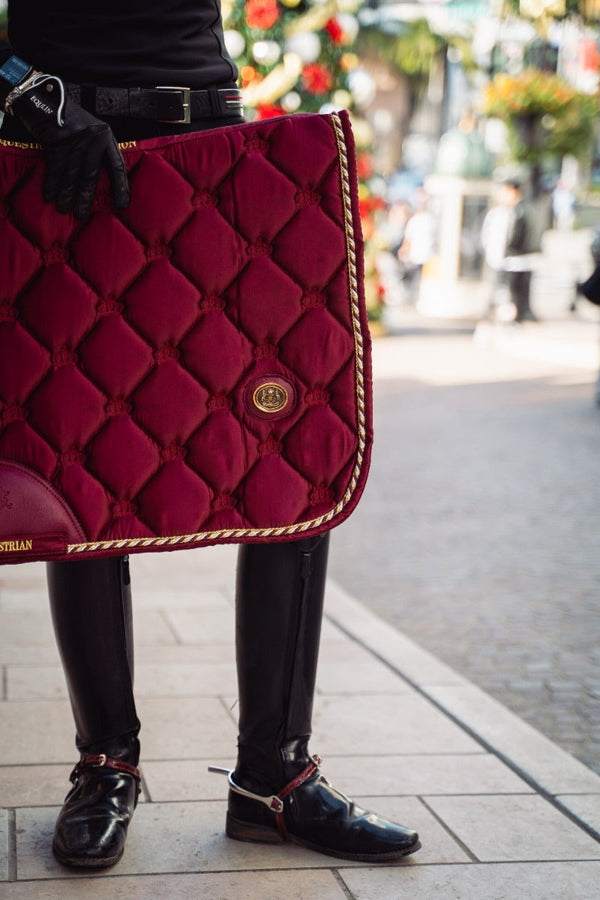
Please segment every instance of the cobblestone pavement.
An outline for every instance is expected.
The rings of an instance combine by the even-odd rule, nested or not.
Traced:
[[[599,471],[600,411],[593,404],[594,371],[512,356],[474,341],[470,330],[413,329],[376,341],[376,443],[369,485],[356,512],[333,536],[331,574],[374,610],[600,774],[600,552],[600,482]],[[545,325],[528,325],[539,341]]]

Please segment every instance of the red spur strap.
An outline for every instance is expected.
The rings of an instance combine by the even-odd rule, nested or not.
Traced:
[[[80,761],[75,767],[72,775],[76,778],[79,773],[89,768],[104,767],[127,773],[138,779],[141,777],[138,769],[134,766],[123,761],[109,757],[104,754],[93,755],[89,754],[83,756]]]
[[[307,767],[283,788],[279,791],[277,796],[282,800],[308,780],[318,769],[322,761],[321,757],[314,755]],[[288,838],[283,811],[276,812],[276,820],[278,831],[283,839]]]

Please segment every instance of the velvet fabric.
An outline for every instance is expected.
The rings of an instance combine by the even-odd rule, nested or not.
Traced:
[[[42,202],[43,152],[4,141],[0,149],[0,563],[88,557],[232,542],[283,540],[319,533],[342,521],[358,502],[367,474],[372,436],[370,352],[363,291],[362,249],[352,135],[346,113],[294,116],[121,144],[129,173],[132,203],[125,211],[113,209],[107,179],[101,181],[91,218],[83,223]]]

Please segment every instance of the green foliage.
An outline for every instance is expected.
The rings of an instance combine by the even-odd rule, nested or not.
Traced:
[[[598,97],[578,92],[562,78],[551,73],[530,68],[515,76],[504,73],[498,73],[486,89],[484,110],[489,115],[502,119],[508,127],[510,148],[515,159],[537,164],[546,155],[563,156],[569,154],[578,157],[585,157],[589,152],[600,107]]]
[[[363,28],[359,38],[359,50],[375,50],[380,58],[389,64],[395,70],[409,79],[417,93],[426,85],[435,58],[447,45],[447,41],[439,35],[432,31],[427,20],[423,18],[404,25],[399,33],[390,33],[375,27]]]

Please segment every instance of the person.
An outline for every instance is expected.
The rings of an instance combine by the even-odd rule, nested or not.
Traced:
[[[399,261],[398,252],[404,238],[404,234],[410,213],[410,205],[404,200],[397,199],[388,204],[387,214],[380,224],[379,228],[384,246],[379,251],[376,256],[376,268],[381,280],[386,305],[390,306],[402,303],[405,299],[405,287],[403,283],[404,270]]]
[[[494,319],[503,305],[503,289],[507,288],[507,274],[505,270],[505,263],[508,241],[512,225],[513,209],[513,196],[511,190],[501,184],[497,192],[496,202],[488,209],[483,220],[480,239],[486,265],[490,275],[490,292],[487,308],[487,318]]]
[[[560,178],[552,191],[551,200],[552,215],[554,221],[554,225],[558,230],[565,231],[573,230],[575,219],[576,199],[574,191],[568,180],[564,178]]]
[[[8,0],[8,44],[0,52],[0,102],[5,112],[1,133],[3,141],[39,142],[45,150],[46,166],[42,202],[53,202],[60,212],[84,219],[90,214],[101,167],[108,169],[114,205],[121,209],[129,203],[126,168],[117,142],[208,129],[243,122],[236,70],[226,51],[217,0],[105,0],[85,5],[63,0],[48,5],[40,0]],[[246,841],[280,842],[286,837],[329,855],[370,862],[394,860],[419,848],[417,833],[360,808],[329,783],[308,750],[327,562],[328,535],[276,544],[244,545],[239,550],[236,585],[236,654],[239,690],[239,727],[237,764],[230,778],[226,831],[230,837]],[[133,690],[132,611],[130,573],[126,556],[91,560],[47,563],[47,577],[52,618],[69,691],[80,758],[71,776],[73,786],[58,817],[52,845],[55,856],[66,866],[103,868],[119,860],[139,793],[139,724]]]
[[[507,270],[507,279],[512,301],[515,308],[515,322],[520,323],[527,321],[537,321],[530,302],[532,272],[529,254],[532,246],[532,235],[526,206],[520,181],[510,180],[505,183],[505,187],[508,194],[507,202],[512,211],[511,222],[507,238],[505,266]]]
[[[426,191],[420,187],[416,192],[414,202],[414,211],[410,216],[405,228],[403,240],[398,250],[398,257],[405,265],[405,279],[407,283],[409,303],[416,303],[418,299],[424,265],[431,259],[434,249],[436,222],[428,207],[428,197]]]

